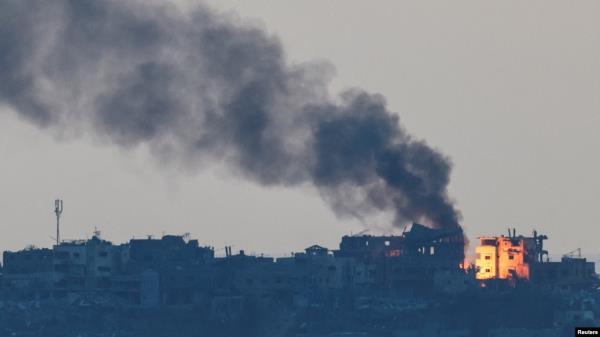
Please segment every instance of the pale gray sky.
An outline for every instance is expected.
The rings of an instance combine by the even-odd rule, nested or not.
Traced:
[[[355,86],[383,94],[408,130],[443,151],[454,163],[450,193],[463,213],[463,224],[472,242],[478,235],[503,234],[509,224],[528,234],[533,228],[548,234],[551,253],[560,254],[579,247],[591,255],[600,253],[597,243],[600,194],[600,157],[597,150],[600,140],[600,4],[596,1],[505,1],[493,3],[477,1],[320,1],[214,0],[209,3],[222,10],[238,12],[243,19],[261,23],[268,31],[279,36],[292,63],[324,58],[334,64],[338,72],[331,91]],[[176,167],[159,168],[143,148],[128,151],[96,143],[92,138],[58,140],[60,136],[19,120],[13,112],[0,113],[0,209],[2,213],[0,249],[19,249],[28,244],[49,246],[54,232],[53,201],[56,196],[66,200],[62,231],[64,238],[88,237],[97,225],[107,239],[118,242],[150,234],[189,232],[204,244],[219,248],[227,244],[253,252],[280,255],[317,243],[335,249],[341,235],[362,230],[357,222],[337,220],[312,188],[263,188],[210,168],[198,174],[181,173]]]

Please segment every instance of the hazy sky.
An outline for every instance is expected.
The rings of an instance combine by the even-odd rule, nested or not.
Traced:
[[[333,63],[338,71],[331,92],[356,86],[385,95],[390,109],[398,113],[406,129],[451,157],[454,164],[450,191],[464,217],[463,225],[472,241],[479,235],[504,234],[509,225],[528,235],[534,228],[550,237],[548,248],[556,255],[580,247],[588,254],[599,254],[600,155],[597,149],[600,144],[600,2],[505,1],[493,3],[476,1],[428,2],[381,1],[371,2],[342,0],[318,1],[216,0],[208,2],[221,10],[234,12],[280,37],[291,63],[323,58]],[[92,137],[72,138],[35,128],[4,108],[0,114],[0,209],[2,213],[0,249],[20,249],[26,245],[49,246],[54,232],[53,200],[57,197],[65,199],[62,231],[64,239],[87,237],[96,225],[107,239],[117,242],[152,234],[189,232],[204,244],[220,248],[227,244],[251,252],[280,255],[299,250],[316,243],[335,249],[342,235],[363,230],[358,222],[337,220],[313,188],[263,188],[210,167],[200,173],[188,173],[176,167],[159,167],[144,148],[125,150],[97,143]]]

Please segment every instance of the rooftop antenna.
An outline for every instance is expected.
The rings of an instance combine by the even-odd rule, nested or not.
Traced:
[[[101,238],[101,232],[95,225],[93,233],[93,237],[95,237],[99,239]]]
[[[56,245],[60,245],[60,218],[62,214],[63,210],[63,201],[59,199],[56,199],[55,202],[56,225]]]

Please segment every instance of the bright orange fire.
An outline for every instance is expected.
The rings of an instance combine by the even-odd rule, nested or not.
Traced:
[[[495,279],[529,279],[529,266],[525,259],[525,243],[522,237],[507,237],[502,236],[498,237],[480,237],[480,244],[476,249],[477,256],[475,264],[477,269],[476,278],[480,280]]]
[[[465,270],[467,270],[471,268],[472,266],[470,262],[469,262],[467,258],[466,258],[459,264],[459,268]]]

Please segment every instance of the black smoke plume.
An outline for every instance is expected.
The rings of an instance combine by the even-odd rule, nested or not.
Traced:
[[[203,5],[185,12],[174,6],[138,1],[106,0],[1,0],[0,6],[0,102],[39,127],[90,133],[111,143],[126,147],[145,145],[162,161],[172,161],[197,167],[205,162],[222,161],[234,172],[265,186],[313,184],[337,214],[367,219],[385,214],[396,224],[419,220],[437,228],[459,228],[460,215],[446,195],[451,167],[448,159],[422,141],[413,138],[402,128],[396,115],[387,110],[384,98],[356,89],[331,98],[327,88],[333,67],[323,63],[289,64],[278,39],[258,27],[243,22],[233,15],[218,13]]]

